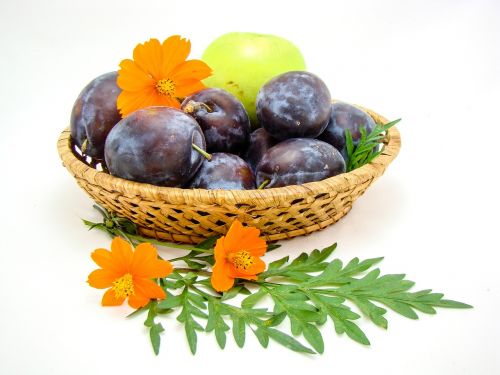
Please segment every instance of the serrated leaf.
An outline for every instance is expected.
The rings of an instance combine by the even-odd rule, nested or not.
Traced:
[[[272,251],[281,247],[281,244],[275,243],[269,243],[271,244],[267,244],[267,250],[266,250],[267,252]]]
[[[240,285],[236,285],[238,286],[235,286],[226,292],[224,292],[222,297],[221,300],[222,301],[226,301],[231,299],[237,296],[240,292],[242,288],[242,286]]]
[[[150,331],[149,333],[151,342],[155,355],[158,355],[160,347],[161,339],[160,335],[164,330],[163,326],[159,323],[155,323],[150,327]]]
[[[197,245],[196,244],[196,248],[206,250],[212,249],[220,236],[212,236],[214,237],[210,237]]]
[[[282,258],[272,262],[268,264],[268,270],[278,269],[282,267],[284,264],[288,262],[289,258],[289,256],[286,256]]]
[[[261,328],[256,328],[258,329],[253,330],[254,333],[262,347],[267,348],[269,343],[269,336],[266,330],[265,330]]]
[[[268,327],[272,327],[277,326],[283,322],[287,315],[286,312],[281,312],[268,319],[264,321],[264,325]]]
[[[313,348],[315,350],[319,353],[322,354],[324,351],[324,342],[321,334],[319,330],[315,325],[311,324],[304,324],[302,330],[304,337],[307,341]]]
[[[245,324],[244,320],[240,317],[236,315],[235,314],[232,318],[233,326],[232,328],[233,336],[237,345],[241,348],[244,346],[245,340]]]
[[[349,337],[355,341],[364,345],[370,345],[370,342],[362,330],[354,323],[349,320],[344,320],[343,323],[344,331]]]
[[[242,301],[241,306],[245,308],[250,308],[254,306],[267,294],[265,290],[261,289],[260,290],[252,294],[247,297]]]
[[[169,294],[166,299],[162,300],[163,301],[158,302],[158,308],[165,309],[169,309],[177,307],[181,305],[182,301],[181,297],[177,295],[171,295]]]
[[[282,345],[294,351],[299,352],[311,354],[317,354],[309,348],[303,345],[298,341],[292,337],[282,332],[272,328],[270,328],[265,331],[269,336],[271,338]]]

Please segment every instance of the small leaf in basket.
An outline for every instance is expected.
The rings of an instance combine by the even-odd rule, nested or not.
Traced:
[[[201,249],[208,250],[213,248],[214,247],[217,240],[221,236],[214,236],[210,237],[205,240],[197,245],[196,244],[196,248]]]

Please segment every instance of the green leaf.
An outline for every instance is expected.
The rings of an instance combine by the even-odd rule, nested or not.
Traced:
[[[224,292],[222,297],[221,300],[222,301],[226,301],[231,299],[237,296],[240,292],[242,288],[242,286],[241,285],[237,285],[235,286],[226,292]]]
[[[345,130],[347,160],[346,167],[346,171],[349,172],[371,161],[383,151],[379,149],[383,141],[386,133],[388,129],[397,123],[402,119],[398,119],[383,125],[377,124],[374,128],[368,135],[365,128],[361,126],[360,130],[361,136],[356,145],[353,143],[352,135],[348,129]]]
[[[281,248],[281,244],[274,243],[271,243],[267,244],[267,250],[265,251],[272,251],[279,248],[280,246]]]
[[[169,309],[174,308],[180,306],[183,301],[182,300],[181,296],[176,295],[172,295],[168,294],[166,299],[162,300],[163,301],[158,302],[158,308],[165,309]]]
[[[226,333],[230,328],[225,322],[221,314],[221,307],[219,302],[215,299],[208,299],[208,316],[207,325],[205,329],[208,332],[214,331],[217,342],[220,348],[224,349],[226,342]]]
[[[247,297],[242,301],[241,306],[245,308],[249,308],[254,306],[267,294],[265,290],[261,289],[260,290],[252,294]]]
[[[304,323],[302,330],[303,330],[303,334],[305,338],[318,353],[322,354],[324,351],[324,342],[321,334],[319,330],[315,325],[306,323],[305,325]]]
[[[219,237],[220,239],[220,236],[214,236],[209,238],[208,238],[202,242],[195,246],[197,247],[195,248],[207,250],[214,248],[216,242]]]
[[[253,331],[259,342],[264,348],[267,348],[269,343],[269,336],[266,330],[262,328],[258,328],[254,330]]]
[[[245,323],[243,319],[239,316],[238,315],[234,315],[232,316],[233,328],[233,336],[237,345],[241,348],[244,346],[245,340]]]
[[[159,323],[154,323],[150,328],[150,339],[155,355],[159,355],[160,343],[161,339],[160,335],[164,330],[163,326]]]
[[[270,338],[271,338],[282,345],[294,351],[299,352],[311,354],[316,354],[311,349],[303,345],[298,341],[292,337],[278,330],[272,328],[268,328],[266,332]]]

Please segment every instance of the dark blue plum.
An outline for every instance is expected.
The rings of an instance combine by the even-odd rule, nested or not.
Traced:
[[[73,142],[81,149],[83,154],[101,160],[104,158],[104,147],[106,139],[112,127],[121,120],[116,104],[117,98],[121,91],[116,82],[117,76],[117,72],[111,72],[102,75],[94,79],[82,90],[74,104],[71,115],[70,122],[70,129]]]
[[[255,171],[257,165],[266,151],[270,148],[278,143],[278,140],[273,137],[263,128],[259,128],[250,134],[250,141],[244,158],[248,164],[249,164],[253,171]]]
[[[199,124],[203,130],[205,137],[208,152],[225,152],[237,154],[241,154],[246,148],[251,130],[251,127],[247,112],[241,102],[234,96],[225,90],[213,88],[209,88],[200,91],[186,98],[181,105],[181,109],[192,116]]]
[[[309,72],[294,71],[282,74],[272,79],[262,86],[257,96],[256,112],[259,122],[272,136],[280,140],[291,138],[314,138],[321,134],[327,125],[331,114],[331,98],[328,88],[320,78]]]
[[[106,141],[105,148],[105,159],[109,172],[115,176],[130,180],[163,186],[180,187],[193,177],[204,160],[203,156],[192,147],[192,143],[204,150],[205,142],[202,130],[193,118],[179,110],[167,107],[148,107],[132,113],[119,122],[111,131]]]
[[[215,189],[229,189],[236,190],[255,189],[255,180],[253,172],[247,163],[237,155],[226,153],[213,153],[211,160],[205,160],[189,185],[192,188]]]
[[[346,165],[344,159],[337,149],[325,142],[315,139],[298,138],[286,140],[269,149],[263,156],[257,167],[256,174],[256,182],[258,187],[267,181],[266,187],[281,187],[291,185],[297,185],[320,180],[337,175],[346,171]]]
[[[339,102],[337,102],[332,105],[332,113],[327,127],[324,131],[318,138],[332,145],[337,149],[345,156],[346,154],[346,143],[345,130],[348,129],[352,136],[354,145],[357,145],[361,136],[360,128],[364,127],[369,134],[375,127],[376,125],[372,117],[360,109],[350,104]]]

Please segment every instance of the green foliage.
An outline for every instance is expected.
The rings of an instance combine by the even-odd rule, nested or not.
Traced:
[[[370,341],[360,327],[358,319],[363,315],[379,327],[387,328],[386,312],[390,309],[407,318],[418,319],[417,313],[436,314],[435,307],[460,308],[472,307],[463,303],[444,299],[442,293],[434,293],[429,289],[416,292],[409,291],[415,284],[406,279],[404,274],[381,275],[380,270],[373,267],[384,258],[374,258],[361,261],[356,257],[344,265],[340,259],[328,260],[336,248],[336,244],[321,250],[313,250],[310,254],[302,253],[290,262],[288,256],[271,263],[255,282],[241,281],[230,290],[221,295],[211,289],[209,281],[193,271],[182,275],[176,271],[160,283],[169,294],[165,300],[148,304],[148,317],[145,323],[150,329],[151,343],[156,354],[159,349],[160,335],[164,328],[153,320],[158,315],[180,310],[177,319],[183,325],[191,352],[196,353],[198,332],[213,332],[219,348],[225,348],[229,332],[238,347],[243,347],[250,330],[265,349],[271,340],[293,351],[311,354],[324,352],[324,342],[320,328],[330,318],[337,334],[346,336],[363,345],[370,345]],[[241,294],[247,295],[238,306],[226,302]],[[252,294],[245,286],[250,284],[257,288]],[[286,327],[284,321],[289,321],[289,333]],[[352,307],[357,307],[360,313],[353,311]],[[181,290],[176,295],[171,292]],[[267,305],[261,308],[256,305]]]
[[[360,128],[361,137],[359,140],[357,145],[354,145],[352,136],[348,128],[345,131],[346,140],[347,162],[346,171],[349,172],[370,162],[382,152],[380,146],[386,136],[387,130],[402,120],[398,119],[384,125],[382,124],[376,124],[375,128],[369,133],[367,134],[365,127]]]
[[[391,310],[409,319],[418,319],[418,313],[435,314],[438,307],[449,308],[472,308],[468,304],[446,299],[442,293],[434,293],[429,289],[413,291],[414,282],[407,280],[404,274],[381,275],[380,269],[374,267],[384,259],[380,257],[363,260],[354,258],[345,265],[340,259],[331,259],[336,243],[323,249],[301,254],[291,261],[287,256],[272,262],[256,281],[237,280],[233,288],[221,294],[212,289],[210,278],[210,270],[214,263],[213,248],[218,238],[214,237],[196,246],[173,245],[189,251],[187,255],[172,259],[171,262],[182,262],[190,268],[175,267],[175,271],[167,277],[158,280],[159,285],[165,290],[167,297],[160,301],[153,301],[129,316],[134,316],[142,312],[148,312],[144,324],[148,329],[153,352],[158,355],[164,327],[158,320],[162,315],[174,313],[178,322],[183,325],[189,348],[194,355],[197,349],[198,336],[200,332],[213,333],[220,348],[226,348],[228,336],[233,338],[238,347],[243,347],[247,339],[247,333],[252,332],[262,347],[267,348],[271,340],[291,350],[302,353],[312,354],[324,352],[324,341],[321,331],[324,324],[330,319],[337,334],[346,336],[363,345],[370,345],[370,341],[362,330],[358,322],[361,316],[383,328],[388,328],[386,313]],[[97,207],[103,216],[103,223],[84,222],[88,227],[101,229],[114,236],[119,235],[127,239],[132,243],[149,242],[168,246],[172,244],[152,241],[139,236],[131,223]],[[231,303],[239,296],[245,296],[239,304]],[[275,244],[267,249],[278,248]]]

